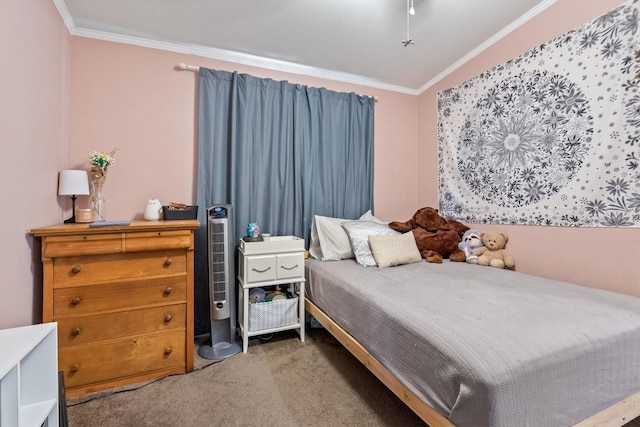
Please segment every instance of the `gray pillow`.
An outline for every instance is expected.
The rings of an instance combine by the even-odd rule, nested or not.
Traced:
[[[400,233],[388,227],[388,225],[373,221],[347,221],[342,223],[342,226],[348,235],[356,260],[360,265],[365,267],[377,265],[371,251],[369,244],[369,236],[374,235],[399,235]]]

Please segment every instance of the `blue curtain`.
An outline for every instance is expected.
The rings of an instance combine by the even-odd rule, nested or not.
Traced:
[[[374,99],[351,93],[343,93],[229,72],[200,68],[199,74],[199,90],[197,194],[198,214],[201,224],[196,239],[196,331],[206,332],[209,326],[206,254],[207,208],[219,204],[232,204],[235,241],[246,235],[247,223],[258,222],[261,232],[273,235],[294,235],[305,238],[308,247],[312,219],[314,214],[344,218],[356,218],[373,206]]]

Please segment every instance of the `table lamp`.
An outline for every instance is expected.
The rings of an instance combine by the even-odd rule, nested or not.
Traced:
[[[90,195],[87,170],[64,170],[60,172],[59,180],[58,195],[70,195],[72,200],[72,217],[64,221],[64,223],[75,223],[75,207],[76,195]]]

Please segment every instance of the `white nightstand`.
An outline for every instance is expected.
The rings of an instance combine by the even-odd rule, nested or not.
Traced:
[[[294,236],[271,236],[268,241],[256,242],[250,242],[240,241],[239,254],[238,282],[239,286],[239,308],[238,319],[243,342],[243,353],[247,352],[249,337],[293,329],[297,329],[302,342],[305,337],[304,294],[305,278],[304,273],[304,240]],[[255,303],[249,303],[249,292],[254,288],[274,286],[275,285],[287,286],[295,296],[294,298]]]

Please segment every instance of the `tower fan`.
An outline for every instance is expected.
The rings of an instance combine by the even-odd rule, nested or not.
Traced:
[[[211,345],[200,345],[198,352],[201,357],[211,360],[222,360],[239,353],[242,349],[237,337],[237,309],[235,293],[236,293],[234,268],[234,248],[232,210],[231,205],[217,205],[207,209],[208,224],[207,228],[208,242],[208,280],[210,299]]]

